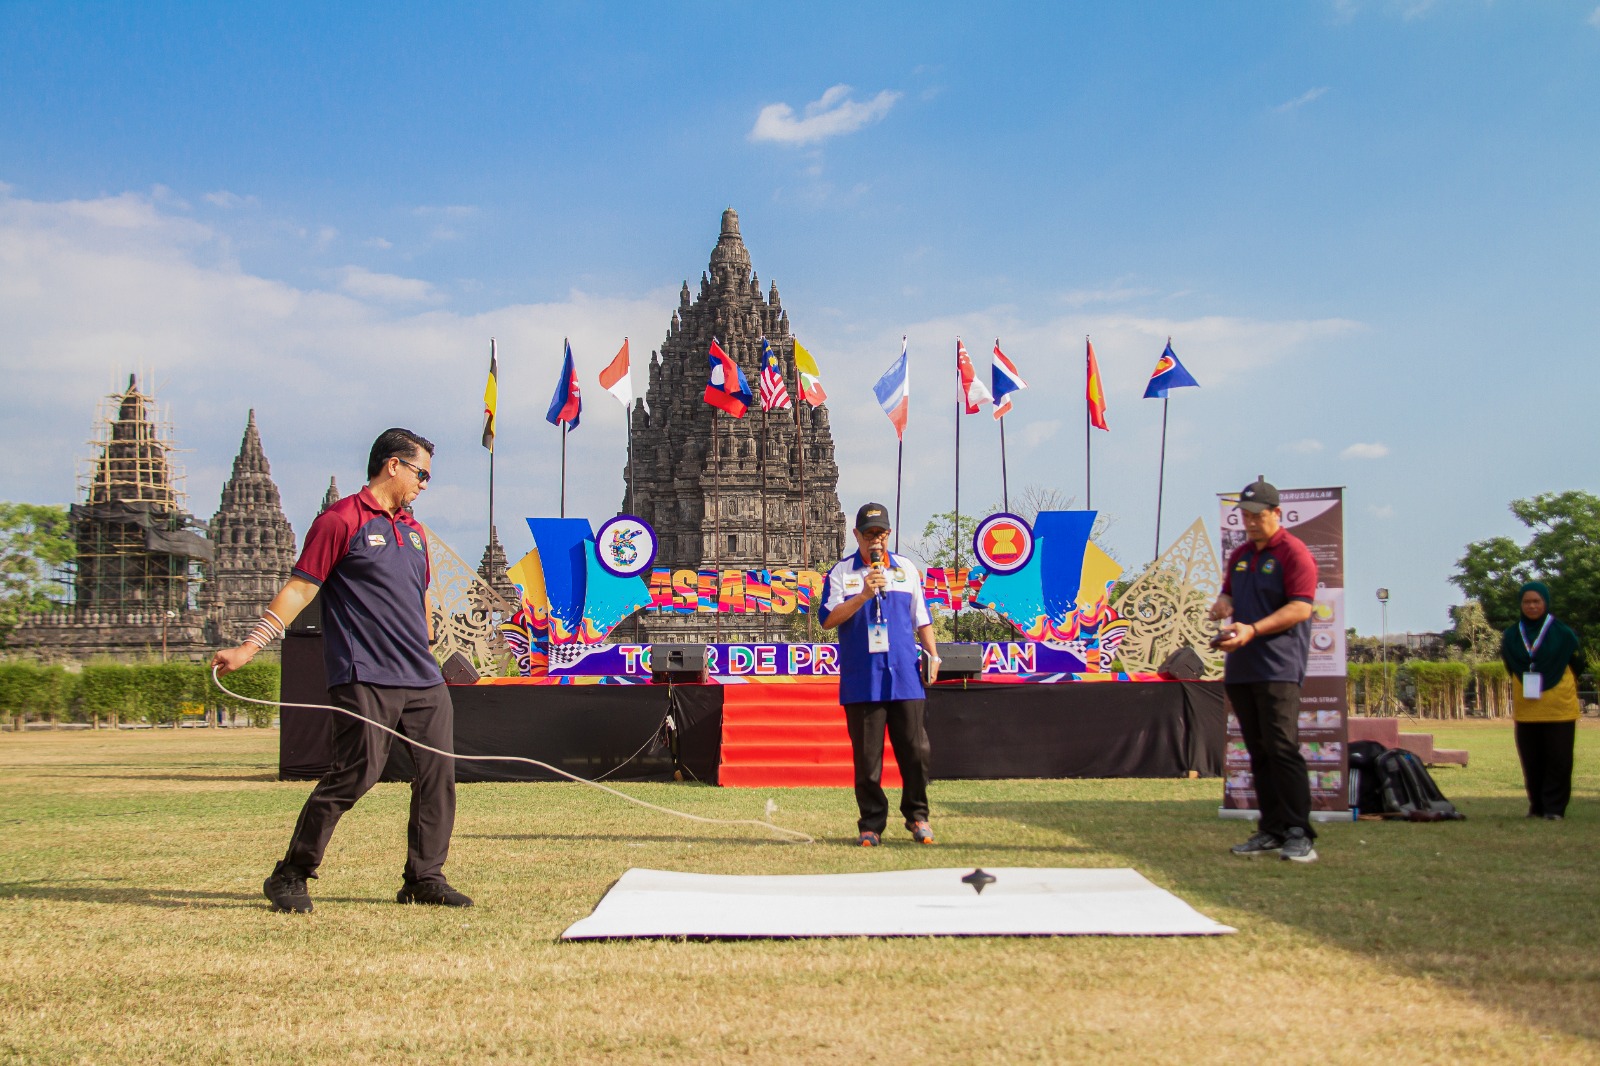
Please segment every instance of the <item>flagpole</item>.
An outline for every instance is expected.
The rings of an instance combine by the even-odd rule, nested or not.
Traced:
[[[494,507],[494,438],[491,434],[489,444],[489,453],[490,457],[489,468],[488,494],[489,544],[493,544],[495,538]],[[497,372],[497,356],[495,339],[491,337],[491,369],[496,378],[496,408],[498,391]],[[496,415],[491,415],[491,430],[497,430],[497,426],[492,423]]]
[[[1092,510],[1092,464],[1091,460],[1092,446],[1092,414],[1089,393],[1089,372],[1088,354],[1090,339],[1086,334],[1086,351],[1085,374],[1086,378],[1085,399],[1086,483],[1086,509]]]
[[[720,422],[717,409],[713,408],[714,483],[713,488],[714,529],[712,558],[715,576],[714,584],[715,600],[714,604],[715,616],[715,641],[721,643],[721,616],[720,605],[721,571],[720,561],[721,545],[720,522],[720,489],[721,477],[720,454]]]
[[[898,441],[897,448],[897,474],[895,528],[895,542],[894,551],[898,554],[900,545],[899,536],[901,521],[901,494],[903,471],[903,438]]]
[[[559,517],[564,519],[565,515],[566,454],[566,442],[568,425],[567,421],[562,421],[561,442],[561,469],[560,492],[560,510]]]
[[[1154,559],[1160,558],[1160,532],[1162,501],[1164,486],[1164,465],[1167,423],[1167,415],[1168,397],[1163,396],[1163,413],[1160,464],[1158,479],[1158,503],[1156,521],[1156,545]]]
[[[1007,477],[1006,448],[1004,427],[1005,423],[1003,415],[1000,421],[1000,434],[1002,469],[1002,480],[1003,510],[1009,513],[1008,481]]]
[[[763,404],[761,455],[760,459],[761,473],[762,548],[762,572],[767,571],[769,554],[767,505],[767,487],[768,453],[770,449],[770,440],[768,434],[768,413],[765,403]],[[770,610],[762,615],[763,640],[770,640]]]
[[[960,471],[960,430],[964,400],[959,355],[962,345],[958,336],[957,397],[955,409],[955,509],[952,532],[953,542],[953,569],[948,579],[952,587],[956,584],[960,566],[960,516],[959,493]],[[959,614],[960,606],[958,602],[952,602],[952,634],[955,640],[959,641]]]
[[[795,362],[795,380],[796,390],[794,404],[800,492],[800,514],[801,548],[800,569],[809,569],[808,534],[808,504],[805,461],[804,420],[802,416],[802,405],[804,393],[798,365],[793,356],[793,341],[791,337],[791,362]],[[812,625],[815,612],[819,605],[812,604],[806,614],[806,634],[809,643],[813,635]]]

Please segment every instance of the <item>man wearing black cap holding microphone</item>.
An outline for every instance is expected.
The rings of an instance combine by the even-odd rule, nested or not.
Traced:
[[[1259,831],[1231,852],[1245,858],[1274,854],[1285,860],[1307,863],[1317,860],[1310,816],[1311,797],[1307,771],[1298,740],[1300,697],[1309,654],[1311,619],[1318,575],[1317,566],[1305,544],[1282,527],[1278,490],[1260,477],[1241,491],[1239,505],[1247,540],[1228,556],[1221,593],[1209,612],[1213,621],[1232,616],[1214,643],[1227,654],[1224,677],[1226,692],[1250,755],[1252,778],[1260,814]]]
[[[908,559],[886,552],[891,526],[885,506],[870,502],[857,512],[854,535],[859,551],[841,560],[828,574],[824,595],[822,628],[839,628],[840,701],[845,711],[854,760],[855,792],[860,814],[857,843],[863,847],[878,847],[887,822],[888,804],[881,782],[885,728],[903,779],[901,811],[914,842],[933,845],[927,800],[929,745],[924,726],[924,691],[917,646],[927,653],[927,681],[936,680],[939,661],[930,617],[923,597],[921,573]]]

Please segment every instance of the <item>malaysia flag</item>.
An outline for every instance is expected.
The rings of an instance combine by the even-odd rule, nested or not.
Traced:
[[[960,396],[966,414],[976,414],[983,404],[992,402],[993,398],[986,387],[977,379],[973,365],[962,341],[958,337],[957,346],[957,356]]]
[[[573,357],[569,342],[564,340],[564,359],[560,377],[547,412],[547,421],[554,425],[566,424],[568,429],[578,428],[581,414],[581,397],[579,384],[575,371]]]
[[[992,355],[991,380],[995,406],[993,416],[998,421],[1011,410],[1012,404],[1010,394],[1028,387],[1026,382],[1022,379],[1016,367],[1001,349],[997,338],[995,342]]]
[[[874,393],[882,409],[896,429],[898,439],[902,440],[908,419],[909,401],[909,376],[907,338],[902,339],[902,354],[874,386]]]
[[[710,378],[704,394],[704,401],[738,419],[744,416],[753,398],[748,382],[737,362],[725,353],[717,339],[713,338],[709,352]]]
[[[759,376],[761,405],[764,411],[783,410],[791,408],[791,402],[776,353],[764,337],[761,341],[762,357],[762,368]]]

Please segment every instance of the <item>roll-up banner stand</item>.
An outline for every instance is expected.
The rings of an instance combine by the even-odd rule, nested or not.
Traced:
[[[1298,722],[1300,748],[1306,762],[1312,797],[1312,820],[1320,821],[1349,820],[1352,816],[1348,791],[1346,649],[1342,488],[1280,489],[1282,525],[1305,543],[1318,567],[1318,584],[1311,621],[1311,645]],[[1249,759],[1238,724],[1230,708],[1225,759],[1225,786],[1221,817],[1255,818],[1259,815]],[[1247,540],[1235,493],[1219,495],[1221,511],[1221,542],[1224,561]]]

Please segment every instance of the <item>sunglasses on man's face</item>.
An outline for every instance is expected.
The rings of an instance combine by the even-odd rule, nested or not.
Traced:
[[[403,459],[395,456],[396,461],[413,470],[420,485],[426,485],[431,477],[431,472]]]

